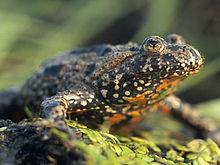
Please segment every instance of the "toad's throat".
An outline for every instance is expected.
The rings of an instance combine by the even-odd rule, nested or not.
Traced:
[[[124,96],[123,99],[129,103],[134,104],[144,105],[149,105],[157,102],[161,100],[165,97],[171,94],[175,91],[176,87],[179,83],[181,80],[181,78],[177,77],[171,77],[173,78],[161,80],[161,84],[154,90],[149,90],[143,92],[143,93],[136,95],[138,96],[132,97],[128,97]]]

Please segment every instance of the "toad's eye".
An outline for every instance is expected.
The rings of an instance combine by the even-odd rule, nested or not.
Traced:
[[[162,50],[163,52],[163,50],[165,46],[165,41],[161,38],[157,36],[154,36],[150,37],[144,40],[143,44],[142,45],[142,49],[147,52],[154,53],[160,53]]]

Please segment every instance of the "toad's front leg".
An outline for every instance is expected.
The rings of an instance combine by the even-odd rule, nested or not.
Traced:
[[[94,109],[100,106],[101,102],[97,99],[97,97],[92,88],[91,88],[86,85],[80,85],[72,87],[70,90],[67,90],[63,92],[61,92],[54,96],[50,97],[46,99],[42,102],[43,109],[42,116],[46,118],[47,119],[52,119],[56,121],[59,120],[63,120],[65,119],[67,114],[76,114],[75,116],[79,116],[77,114],[80,113],[88,113],[90,112]]]
[[[56,95],[48,98],[43,101],[41,105],[43,106],[43,110],[41,114],[44,117],[48,119],[53,119],[57,121],[58,120],[64,120],[66,117],[66,112],[68,108],[68,100],[64,99],[64,95],[61,93],[58,95]]]
[[[39,122],[37,122],[37,124],[55,127],[56,128],[60,130],[66,131],[70,130],[66,123],[65,119],[66,119],[67,114],[71,113],[75,113],[78,114],[80,110],[85,111],[89,111],[91,107],[96,105],[98,104],[97,100],[99,99],[95,98],[95,94],[91,88],[83,84],[82,85],[78,85],[70,89],[63,92],[61,92],[56,95],[45,99],[42,103],[43,110],[41,114],[41,116],[46,119]]]

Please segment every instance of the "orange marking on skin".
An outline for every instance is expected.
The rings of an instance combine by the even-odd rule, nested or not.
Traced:
[[[122,114],[116,114],[114,115],[112,116],[114,117],[106,117],[105,119],[109,120],[109,121],[111,125],[119,123],[119,122],[125,118],[126,117]]]
[[[162,84],[158,87],[157,87],[156,91],[158,92],[162,90],[162,89],[166,89],[166,88],[170,87],[174,88],[181,80],[181,78],[175,77],[174,77],[170,79],[166,79],[162,80]]]
[[[149,109],[149,106],[147,106],[143,108],[139,108],[138,110],[139,112],[143,112]]]
[[[142,116],[140,117],[135,117],[130,120],[131,125],[132,124],[135,124],[141,121],[144,117]]]
[[[128,113],[128,115],[135,116],[139,116],[140,115],[139,111],[140,112],[138,109],[137,111],[133,111]]]
[[[135,129],[136,129],[136,124],[142,120],[145,116],[138,116],[140,117],[135,117],[130,120],[128,124],[123,126],[119,128],[114,128],[114,126],[110,128],[110,133],[117,133],[115,134],[120,133],[125,133],[130,132]]]
[[[69,114],[73,113],[73,111],[68,111],[65,113]]]
[[[143,112],[149,109],[150,107],[151,106],[146,106],[144,107],[135,109],[135,111],[129,112],[128,115],[133,116],[140,116],[141,115],[140,112]],[[139,106],[140,106],[140,105],[139,104]]]
[[[160,105],[160,102],[157,103],[152,106],[153,109],[158,109]]]
[[[171,110],[169,107],[165,106],[161,106],[160,108],[164,113],[169,115],[170,114],[170,110]]]
[[[110,131],[110,133],[118,134],[122,133],[126,133],[130,132],[136,128],[136,125],[134,124],[129,124],[124,126],[123,126],[119,128],[117,128],[111,127],[109,131]]]
[[[78,114],[85,112],[85,110],[78,110],[76,111],[68,111],[65,113],[69,114],[76,113],[80,113]]]
[[[154,99],[158,97],[160,95],[157,93],[153,95],[152,98]]]
[[[164,104],[163,102],[159,102],[157,105],[157,109],[161,110],[162,112],[168,115],[171,113],[171,107],[169,107],[169,106]]]
[[[68,114],[75,113],[81,113],[81,114],[87,111],[89,111],[89,109],[84,110],[80,109],[81,110],[74,110],[76,111],[70,110],[69,109],[66,113]]]
[[[145,97],[145,95],[152,93],[154,91],[146,91],[136,97],[124,97],[125,100],[131,102],[136,102],[142,100],[147,100]]]
[[[190,72],[190,75],[196,74],[199,70],[194,70],[196,71]]]

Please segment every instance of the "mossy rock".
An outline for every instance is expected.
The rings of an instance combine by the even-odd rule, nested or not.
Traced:
[[[60,164],[84,164],[99,165],[140,164],[158,165],[162,164],[171,165],[175,164],[180,165],[195,165],[200,164],[204,165],[217,164],[220,159],[220,149],[216,143],[209,139],[205,141],[200,139],[188,140],[178,140],[177,138],[173,138],[169,132],[165,131],[159,133],[155,131],[151,132],[139,132],[140,137],[130,136],[124,136],[114,135],[104,132],[90,129],[73,121],[67,120],[68,126],[40,119],[29,121],[23,121],[17,124],[10,121],[0,120],[0,130],[1,134],[0,139],[0,163],[15,164]],[[160,138],[162,134],[163,139]]]

